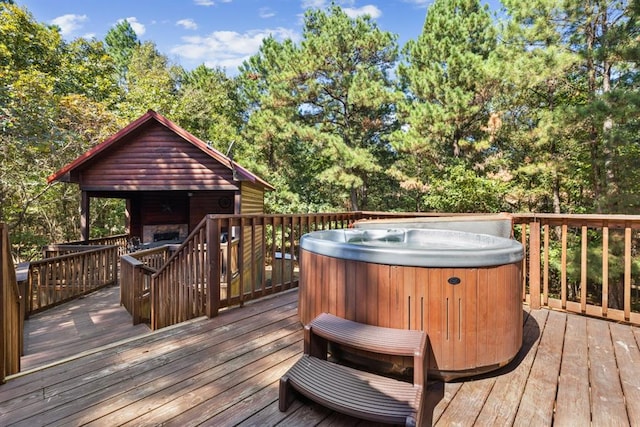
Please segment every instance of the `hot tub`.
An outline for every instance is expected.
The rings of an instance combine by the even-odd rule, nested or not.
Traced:
[[[430,350],[429,376],[447,380],[486,372],[503,366],[513,359],[522,345],[522,269],[523,248],[519,242],[505,237],[454,230],[422,228],[396,228],[387,223],[387,228],[372,228],[317,231],[304,235],[300,242],[299,314],[304,325],[324,311],[357,322],[394,328],[423,330],[428,333]],[[381,360],[392,365],[394,370],[407,368],[407,361]]]

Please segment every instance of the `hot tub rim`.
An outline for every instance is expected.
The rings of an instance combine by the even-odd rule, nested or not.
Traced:
[[[409,248],[393,247],[393,251],[389,251],[389,246],[373,246],[350,243],[345,238],[345,242],[320,238],[319,236],[329,233],[345,233],[351,229],[318,230],[303,235],[300,239],[300,248],[305,251],[336,258],[387,265],[422,267],[453,268],[465,268],[490,267],[521,262],[524,257],[524,250],[521,243],[513,239],[479,233],[473,233],[451,230],[406,228],[401,230],[425,233],[455,235],[459,237],[480,237],[499,243],[497,246],[446,249],[442,248],[428,249],[423,247],[417,248]],[[398,231],[402,229],[395,228],[389,231]]]

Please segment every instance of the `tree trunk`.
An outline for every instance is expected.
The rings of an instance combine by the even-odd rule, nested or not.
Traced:
[[[350,200],[351,210],[353,211],[357,211],[359,210],[359,206],[358,201],[357,192],[356,188],[352,186],[350,192]]]

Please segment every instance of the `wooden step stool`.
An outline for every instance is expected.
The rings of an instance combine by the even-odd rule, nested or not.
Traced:
[[[293,399],[293,390],[326,407],[350,416],[376,422],[410,425],[420,425],[422,421],[423,394],[427,370],[427,335],[422,331],[404,330],[368,325],[340,318],[323,312],[305,327],[304,354],[280,380],[279,409],[285,412]],[[328,342],[336,343],[360,350],[381,354],[413,357],[414,362],[413,384],[372,373],[363,371],[327,361]]]

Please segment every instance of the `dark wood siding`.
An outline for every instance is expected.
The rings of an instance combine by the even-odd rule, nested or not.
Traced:
[[[171,224],[184,224],[188,223],[188,206],[186,193],[178,192],[155,192],[151,193],[144,193],[142,197],[142,204],[143,208],[141,214],[142,223],[145,225]]]
[[[234,207],[233,203],[234,199],[234,192],[229,191],[225,192],[221,191],[211,191],[209,192],[193,192],[190,201],[190,218],[189,222],[191,231],[196,227],[206,214],[234,214]]]
[[[238,190],[238,183],[233,181],[232,171],[190,143],[157,122],[152,122],[138,132],[134,132],[112,150],[104,154],[98,162],[88,162],[80,173],[80,185],[82,189],[93,191],[105,190],[126,191],[181,190],[189,191],[204,190]]]

